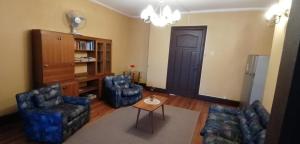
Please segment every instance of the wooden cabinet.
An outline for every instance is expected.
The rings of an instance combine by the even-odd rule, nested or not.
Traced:
[[[46,31],[38,30],[33,30],[32,34],[33,38],[33,66],[34,78],[35,76],[34,84],[36,88],[44,84],[50,83],[70,80],[74,80],[75,77],[74,72],[74,39],[72,35],[62,33]]]
[[[79,94],[79,85],[77,81],[68,81],[70,82],[65,82],[61,83],[62,91],[63,95],[70,96],[78,96]]]
[[[111,63],[112,41],[105,39],[89,37],[80,35],[76,35],[42,30],[32,30],[32,47],[33,69],[34,87],[37,88],[45,85],[49,85],[55,83],[61,83],[63,95],[76,96],[85,96],[93,94],[100,98],[102,94],[102,88],[103,78],[107,75],[111,74]]]

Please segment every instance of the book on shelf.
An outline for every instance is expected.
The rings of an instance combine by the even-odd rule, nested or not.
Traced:
[[[85,41],[77,40],[76,43],[76,50],[90,51],[94,51],[95,50],[95,46],[93,41]]]
[[[92,57],[74,57],[76,63],[77,62],[95,62],[96,60],[96,58]]]

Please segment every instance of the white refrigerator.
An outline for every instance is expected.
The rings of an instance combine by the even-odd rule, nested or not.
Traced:
[[[266,79],[269,62],[269,56],[251,55],[249,55],[248,60],[245,71],[243,86],[243,88],[241,96],[241,106],[245,106],[249,105],[256,100],[262,100],[262,96],[263,96]]]

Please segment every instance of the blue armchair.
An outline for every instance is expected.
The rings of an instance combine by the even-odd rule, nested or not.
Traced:
[[[119,75],[115,76],[109,76],[105,77],[105,91],[104,89],[105,95],[104,94],[106,101],[114,107],[117,108],[121,106],[124,106],[132,104],[136,102],[142,98],[142,93],[143,89],[142,86],[138,85],[135,84],[131,82],[131,77],[129,76],[122,75]]]
[[[61,88],[59,84],[49,86],[45,87],[29,92],[18,94],[16,96],[17,103],[19,111],[23,120],[25,132],[28,138],[35,141],[39,142],[54,143],[62,143],[65,139],[71,135],[82,126],[89,121],[90,109],[90,103],[88,99],[79,97],[63,96],[61,94]]]

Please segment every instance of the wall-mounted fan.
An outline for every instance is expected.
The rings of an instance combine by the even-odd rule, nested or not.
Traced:
[[[66,16],[67,16],[69,24],[70,24],[71,32],[73,34],[81,34],[76,30],[78,30],[84,27],[86,23],[86,19],[80,12],[72,10],[72,11],[67,12]]]

